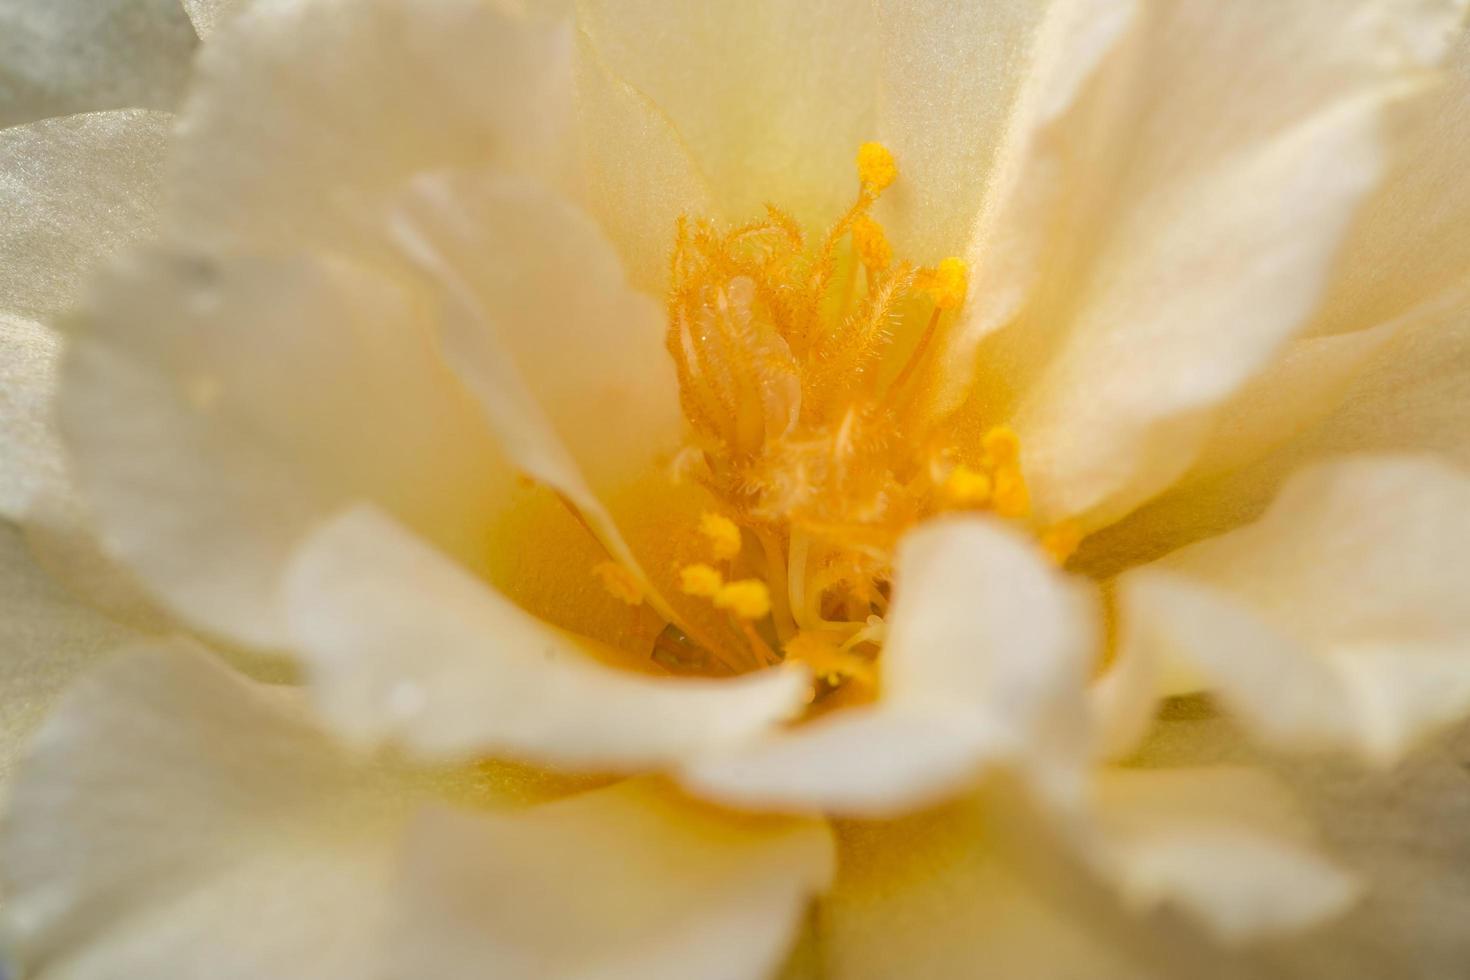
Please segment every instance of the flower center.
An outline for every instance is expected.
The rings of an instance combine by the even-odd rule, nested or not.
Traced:
[[[709,560],[680,569],[682,592],[724,610],[746,646],[748,663],[726,664],[737,670],[794,658],[809,664],[827,692],[845,685],[872,686],[890,598],[893,550],[904,531],[930,516],[953,510],[988,510],[1003,518],[1023,520],[1030,511],[1018,440],[1009,428],[997,427],[968,449],[922,410],[936,337],[962,308],[967,288],[967,266],[956,257],[925,268],[897,259],[871,208],[899,174],[894,159],[883,145],[868,142],[857,153],[858,188],[855,202],[820,240],[811,243],[789,214],[771,205],[762,218],[728,230],[703,219],[679,219],[672,256],[666,345],[676,367],[689,436],[676,464],[679,478],[701,483],[719,504],[697,526]],[[667,628],[653,653],[675,668],[693,644],[677,626]],[[1061,562],[1077,544],[1075,530],[1064,526],[1042,534],[1042,546]],[[616,569],[602,569],[603,581],[616,595],[621,588]]]

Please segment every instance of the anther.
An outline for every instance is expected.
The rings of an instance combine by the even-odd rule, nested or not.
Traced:
[[[644,590],[638,578],[623,565],[609,561],[596,564],[592,570],[606,591],[614,597],[630,606],[640,606],[644,599]]]
[[[724,586],[724,579],[720,572],[707,564],[698,563],[686,566],[680,570],[680,587],[685,594],[698,597],[713,598]]]
[[[857,168],[860,181],[864,190],[876,196],[893,183],[898,175],[897,165],[890,151],[879,142],[865,142],[859,149],[857,156]]]
[[[740,528],[730,519],[722,515],[706,511],[701,517],[699,530],[710,542],[715,558],[722,561],[731,559],[740,553],[742,543]]]
[[[770,612],[771,600],[768,588],[764,582],[756,579],[746,579],[728,583],[718,590],[712,599],[715,607],[727,610],[743,619],[752,620],[761,619]]]

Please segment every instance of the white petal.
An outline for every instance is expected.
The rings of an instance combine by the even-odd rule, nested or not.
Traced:
[[[1260,522],[1183,550],[1120,581],[1124,654],[1164,663],[1177,660],[1195,669],[1260,736],[1293,747],[1344,746],[1379,760],[1397,759],[1421,734],[1470,712],[1470,609],[1463,600],[1470,582],[1470,477],[1426,458],[1364,458],[1314,466],[1295,477]]]
[[[799,220],[818,225],[834,219],[856,194],[853,159],[860,144],[875,137],[875,83],[880,52],[872,10],[836,0],[759,0],[736,4],[688,4],[672,0],[595,1],[578,4],[578,22],[601,69],[651,101],[676,134],[706,180],[719,211],[710,217],[745,220],[762,215],[766,201],[792,210]],[[600,138],[583,150],[596,155],[629,152]],[[630,162],[654,180],[660,175],[633,156]],[[666,160],[662,145],[649,155]]]
[[[6,895],[5,922],[20,963],[36,973],[88,980],[140,977],[179,980],[208,976],[228,980],[334,980],[377,975],[395,840],[405,818],[406,790],[379,775],[349,765],[278,691],[259,687],[187,649],[162,647],[119,657],[77,685],[41,731],[20,771],[0,846]]]
[[[173,117],[165,112],[130,109],[62,117],[0,130],[0,233],[0,312],[40,319],[69,308],[78,298],[81,282],[97,262],[148,236],[156,224],[161,198],[160,170]]]
[[[799,669],[772,670],[728,680],[654,678],[594,663],[580,641],[539,621],[380,515],[365,508],[347,512],[309,537],[287,580],[286,598],[292,638],[308,664],[317,705],[335,729],[358,742],[391,741],[422,757],[466,758],[500,753],[527,760],[618,770],[666,765],[750,738],[796,713],[804,703],[808,677]]]
[[[123,107],[174,109],[187,79],[196,38],[179,4],[152,0],[88,0],[81,2],[38,2],[34,0],[0,0],[0,65],[4,65],[4,79],[0,86],[0,128],[47,117]]]
[[[769,976],[792,941],[809,898],[828,884],[833,872],[832,842],[824,825],[810,821],[744,820],[681,800],[668,791],[632,782],[510,815],[489,817],[434,813],[416,825],[406,859],[406,877],[390,960],[394,975],[456,980],[486,977],[525,978],[680,980],[691,977],[760,978]]]
[[[928,265],[960,253],[967,243],[990,175],[989,171],[1029,60],[1030,48],[1046,6],[1027,0],[964,4],[933,0],[882,0],[874,5],[881,49],[877,121],[878,136],[893,153],[900,170],[899,180],[885,193],[878,211],[897,255]]]
[[[152,253],[101,285],[67,352],[60,412],[62,428],[103,539],[182,619],[247,644],[279,648],[284,638],[277,601],[278,578],[301,533],[347,499],[372,498],[473,567],[486,565],[491,523],[511,478],[483,424],[433,350],[410,296],[387,279],[344,264],[302,259],[219,259]]]
[[[1410,95],[1411,83],[1444,45],[1416,42],[1448,33],[1456,15],[1452,3],[1382,8],[1359,2],[1348,16],[1340,3],[1306,3],[1247,11],[1185,0],[1151,7],[1113,49],[1085,96],[1057,126],[1045,111],[1035,113],[1044,126],[1017,125],[1012,187],[997,185],[998,204],[986,211],[970,266],[980,270],[966,342],[1009,322],[981,352],[1007,390],[1021,393],[1008,407],[1027,450],[1037,510],[1052,517],[1080,513],[1096,525],[1118,518],[1180,476],[1209,434],[1211,415],[1309,321],[1330,280],[1331,262],[1355,207],[1374,186],[1386,166],[1380,128],[1386,105]],[[1051,240],[1015,239],[1019,219]],[[1017,260],[992,261],[997,248],[1017,251]],[[1249,65],[1249,85],[1241,85],[1241,64]],[[989,275],[1005,277],[992,292]]]
[[[6,784],[23,743],[60,693],[76,676],[96,662],[105,652],[137,636],[133,632],[73,599],[36,564],[18,527],[0,523],[0,604],[6,612],[0,619],[0,733],[0,785]]]
[[[364,237],[362,222],[376,220],[382,199],[413,173],[431,168],[493,165],[550,176],[570,172],[571,37],[567,28],[506,13],[499,5],[472,0],[320,0],[260,0],[229,21],[203,47],[190,100],[181,115],[181,132],[172,167],[181,227],[202,241],[295,243],[308,239],[351,249]]]
[[[663,343],[663,313],[655,302],[630,288],[615,254],[591,221],[542,185],[527,180],[480,172],[424,175],[414,179],[394,210],[393,227],[398,244],[442,292],[440,327],[446,357],[478,401],[506,453],[519,469],[561,493],[577,507],[612,555],[631,568],[638,567],[602,499],[618,499],[679,449],[685,424],[677,399],[678,385]]]
[[[691,765],[679,777],[695,792],[733,805],[798,809],[816,808],[864,816],[886,816],[936,801],[972,780],[985,766],[1000,763],[1034,766],[1039,780],[1071,779],[1083,750],[1083,691],[1094,643],[1091,610],[1077,587],[1048,565],[1033,542],[997,525],[974,519],[946,519],[925,526],[906,537],[896,564],[894,608],[882,657],[883,690],[877,705],[840,710],[829,716]]]
[[[0,480],[0,515],[16,520],[26,515],[36,499],[65,492],[66,481],[61,449],[52,424],[51,413],[60,343],[51,330],[38,323],[0,314],[0,458],[5,461]]]

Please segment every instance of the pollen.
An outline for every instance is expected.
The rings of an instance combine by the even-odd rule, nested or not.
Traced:
[[[861,214],[853,220],[851,233],[854,247],[864,267],[873,271],[881,271],[887,268],[892,260],[892,250],[881,225],[866,214]]]
[[[742,545],[742,537],[739,527],[727,517],[713,512],[704,512],[701,517],[699,528],[701,534],[710,542],[715,558],[722,561],[732,559],[740,553]]]
[[[737,616],[747,620],[757,620],[769,615],[771,608],[771,598],[769,589],[765,582],[757,579],[745,579],[728,583],[719,589],[713,597],[713,603],[718,608],[728,610]]]
[[[993,482],[990,476],[981,470],[977,470],[963,464],[958,464],[950,472],[943,485],[943,492],[952,504],[962,507],[982,507],[990,501],[993,487]]]
[[[943,259],[935,269],[927,271],[922,278],[921,287],[939,310],[957,309],[965,299],[968,283],[968,268],[965,262],[957,257]]]
[[[592,570],[605,590],[615,598],[631,606],[639,606],[644,600],[644,589],[638,578],[623,565],[611,561],[607,561],[595,565]]]
[[[687,595],[704,598],[714,598],[724,586],[724,577],[718,570],[709,565],[700,563],[686,566],[680,570],[680,589]]]
[[[859,149],[857,156],[857,168],[860,181],[864,189],[873,195],[877,195],[894,183],[898,175],[898,169],[892,154],[883,144],[876,142],[865,142]]]

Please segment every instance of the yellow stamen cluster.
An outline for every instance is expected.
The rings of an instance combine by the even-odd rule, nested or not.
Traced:
[[[680,569],[680,589],[687,595],[710,600],[716,608],[729,611],[741,618],[754,620],[763,618],[770,613],[771,603],[769,589],[765,583],[757,579],[745,579],[727,582],[718,570],[707,564],[691,564]]]

